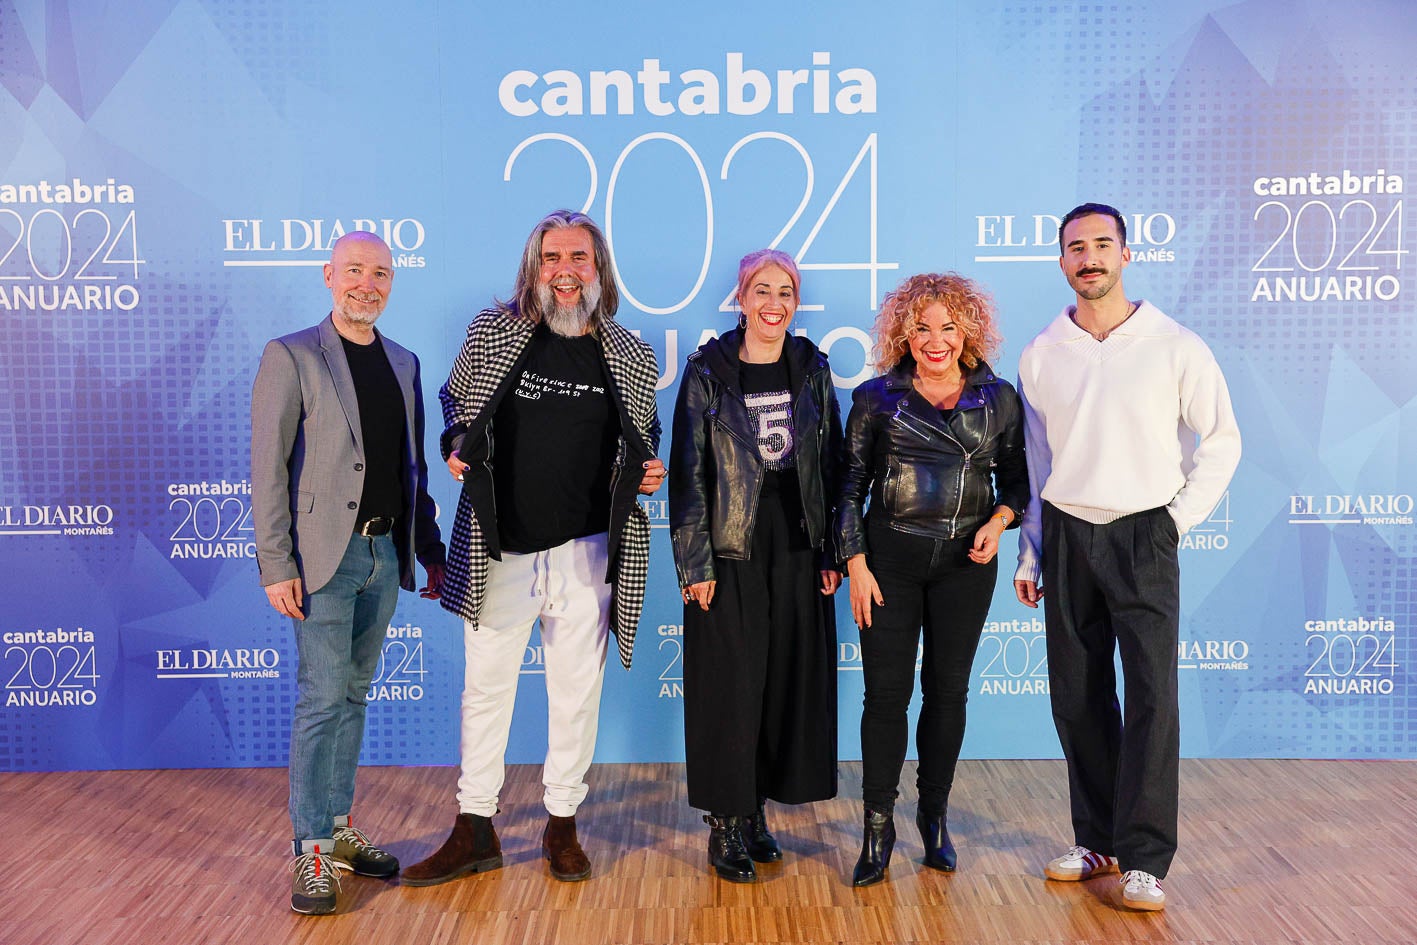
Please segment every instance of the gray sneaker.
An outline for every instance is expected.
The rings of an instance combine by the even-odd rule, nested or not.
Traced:
[[[290,867],[293,877],[291,903],[292,910],[300,914],[321,915],[333,913],[336,908],[336,893],[340,883],[333,859],[316,846],[314,851],[296,857]]]
[[[381,878],[391,877],[399,872],[400,864],[394,856],[376,847],[361,830],[348,825],[335,827],[333,833],[335,844],[331,855],[336,867],[347,869],[359,875]]]

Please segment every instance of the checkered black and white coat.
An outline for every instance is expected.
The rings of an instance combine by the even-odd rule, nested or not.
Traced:
[[[504,309],[488,309],[477,315],[468,327],[465,342],[439,395],[445,424],[440,446],[445,460],[455,447],[461,459],[473,466],[458,502],[442,594],[442,605],[476,627],[485,592],[488,558],[500,556],[491,490],[491,418],[510,384],[535,329],[532,321]],[[661,431],[654,392],[660,371],[652,347],[612,320],[606,319],[597,330],[620,416],[629,420],[629,430],[623,423],[612,481],[609,581],[613,586],[611,623],[622,663],[628,670],[644,598],[649,561],[650,529],[647,515],[637,501],[615,502],[618,491],[632,496],[642,478],[642,462],[657,455]],[[634,481],[617,489],[622,471]]]

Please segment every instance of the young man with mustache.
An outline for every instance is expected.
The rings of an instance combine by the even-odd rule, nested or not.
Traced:
[[[1060,266],[1077,298],[1022,351],[1019,368],[1032,499],[1023,521],[1015,583],[1017,598],[1031,608],[1044,601],[1052,710],[1068,769],[1074,845],[1044,868],[1049,879],[1073,882],[1120,869],[1123,906],[1152,912],[1166,905],[1161,884],[1177,849],[1179,734],[1177,671],[1179,620],[1178,538],[1206,519],[1223,496],[1240,457],[1240,438],[1223,374],[1204,341],[1147,302],[1127,299],[1121,275],[1131,258],[1124,219],[1113,207],[1088,202],[1070,211],[1059,226]],[[1113,659],[1119,649],[1124,678],[1125,716],[1118,703]]]

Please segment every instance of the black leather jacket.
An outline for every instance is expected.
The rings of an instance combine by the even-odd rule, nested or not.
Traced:
[[[855,389],[848,421],[836,517],[837,556],[841,561],[868,551],[863,506],[869,491],[873,518],[897,530],[925,537],[947,539],[973,535],[1001,503],[1015,512],[1009,527],[1016,527],[1029,499],[1021,403],[1015,389],[982,362],[965,376],[965,386],[948,422],[912,386],[913,361],[908,358],[891,373],[867,381]]]
[[[758,450],[757,438],[739,382],[741,331],[736,328],[705,344],[688,357],[675,408],[670,459],[668,505],[673,550],[681,587],[715,579],[713,557],[748,560],[764,470]],[[839,406],[826,357],[809,340],[790,335],[785,340],[792,405],[793,446],[805,528],[812,545],[824,551],[823,567],[835,568],[835,558],[830,553],[831,504],[837,488],[836,472],[842,437]]]

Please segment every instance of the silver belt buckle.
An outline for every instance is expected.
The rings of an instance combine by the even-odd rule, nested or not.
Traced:
[[[364,537],[377,537],[388,533],[392,526],[392,519],[385,517],[375,517],[366,521],[358,528],[357,533]]]

